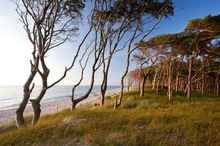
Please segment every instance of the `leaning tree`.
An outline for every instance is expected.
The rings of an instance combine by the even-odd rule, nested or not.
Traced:
[[[43,0],[21,0],[13,0],[17,7],[16,10],[20,18],[20,20],[23,24],[24,29],[26,32],[29,40],[32,45],[32,60],[30,60],[31,70],[30,74],[28,78],[23,87],[23,98],[16,112],[16,120],[18,128],[25,125],[25,121],[23,115],[24,111],[29,99],[33,89],[34,89],[34,85],[33,81],[36,75],[39,74],[42,82],[42,86],[40,91],[36,99],[31,100],[34,112],[33,124],[36,123],[40,116],[41,111],[40,106],[40,101],[44,96],[47,90],[56,84],[60,81],[65,77],[66,73],[70,68],[66,68],[62,77],[50,85],[48,85],[48,79],[50,71],[46,63],[45,58],[48,52],[61,45],[75,36],[78,29],[78,24],[82,17],[81,12],[85,6],[81,0],[55,0],[51,1]]]
[[[116,98],[114,107],[115,109],[121,105],[123,96],[124,84],[125,77],[127,76],[128,70],[129,69],[131,53],[138,48],[141,42],[153,31],[163,18],[166,18],[172,15],[173,15],[173,5],[172,1],[168,0],[158,1],[142,1],[144,0],[133,1],[129,3],[126,2],[128,1],[122,0],[122,3],[119,3],[120,7],[116,16],[121,16],[118,18],[126,18],[127,15],[129,21],[131,16],[132,20],[128,28],[130,29],[130,34],[129,32],[130,39],[125,43],[127,50],[126,49],[127,54],[126,59],[126,65],[125,70],[122,76],[120,81],[121,87],[119,97],[118,99]],[[136,40],[136,43],[138,39],[139,40],[139,44],[138,42],[133,48],[133,46]]]
[[[191,38],[191,42],[188,44],[192,47],[189,47],[194,49],[190,50],[191,57],[189,63],[188,86],[187,97],[189,99],[191,99],[191,84],[193,60],[202,53],[205,52],[207,52],[213,54],[218,54],[219,52],[219,47],[214,47],[214,45],[213,41],[218,40],[220,37],[220,15],[214,16],[209,15],[203,18],[194,19],[189,21],[184,32],[190,37],[187,38]]]

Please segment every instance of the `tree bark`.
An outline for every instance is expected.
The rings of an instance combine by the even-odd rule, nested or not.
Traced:
[[[30,95],[34,87],[34,83],[31,89],[30,90],[30,86],[37,72],[36,68],[38,67],[39,59],[39,57],[35,57],[33,51],[33,54],[35,61],[34,65],[32,65],[31,70],[31,72],[28,79],[24,85],[23,88],[23,98],[17,110],[16,111],[16,119],[17,127],[19,128],[25,126],[25,121],[23,115],[25,109],[27,105],[28,101],[30,97]]]
[[[204,72],[202,75],[202,82],[201,93],[204,94]]]
[[[143,97],[144,96],[144,92],[146,80],[148,76],[150,71],[148,70],[146,74],[144,76],[142,80],[141,85],[140,97]]]
[[[219,73],[217,73],[216,82],[216,94],[219,95]]]
[[[35,125],[38,121],[40,117],[41,111],[40,107],[40,103],[42,99],[46,93],[46,92],[48,88],[48,82],[47,84],[48,80],[49,72],[50,72],[46,65],[44,58],[44,56],[43,54],[40,58],[40,62],[43,69],[43,73],[40,73],[41,78],[42,82],[42,88],[39,94],[36,99],[29,100],[31,101],[34,113],[33,119],[32,121],[32,125]],[[42,50],[44,49],[42,48],[41,48]]]
[[[19,106],[17,110],[16,111],[16,119],[17,127],[19,128],[25,126],[25,121],[23,115],[25,109],[27,104],[30,97],[30,93],[29,88],[31,81],[31,78],[33,78],[34,75],[35,77],[35,74],[31,74],[31,77],[30,79],[29,77],[28,81],[24,86],[23,93],[24,93],[22,101]]]
[[[155,89],[156,79],[158,74],[159,68],[157,68],[156,70],[155,68],[155,73],[152,85],[152,89]]]
[[[176,75],[175,86],[175,91],[177,92],[179,89],[179,74]]]
[[[169,100],[171,100],[172,94],[171,79],[172,81],[172,62],[173,61],[169,60],[168,74],[168,96]]]
[[[32,125],[35,125],[38,121],[40,117],[41,111],[40,106],[40,102],[38,102],[35,100],[31,99],[30,101],[31,101],[34,113],[34,116],[32,121]]]
[[[192,55],[189,61],[189,67],[188,78],[188,82],[187,95],[187,99],[190,100],[191,98],[191,88],[192,88],[191,84],[192,72],[192,68],[194,56]]]

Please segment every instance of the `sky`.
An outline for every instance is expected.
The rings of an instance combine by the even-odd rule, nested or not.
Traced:
[[[27,79],[30,72],[30,65],[31,53],[32,49],[29,41],[21,23],[18,18],[18,15],[15,10],[15,5],[9,0],[1,1],[0,10],[0,85],[23,85]],[[168,20],[164,20],[159,24],[159,28],[151,33],[146,39],[146,40],[157,35],[165,33],[177,33],[183,31],[187,24],[189,20],[197,18],[202,18],[208,14],[215,15],[220,14],[220,0],[173,0],[174,5],[175,9],[175,15]],[[65,67],[67,67],[70,65],[72,58],[72,54],[77,46],[78,45],[77,38],[76,38],[75,42],[70,44],[70,43],[65,44],[60,47],[55,49],[48,54],[47,59],[47,64],[50,69],[49,83],[52,83],[62,76]],[[115,55],[112,61],[109,76],[109,85],[119,85],[121,76],[124,72],[125,66],[125,53],[122,52]],[[75,66],[63,81],[58,84],[63,85],[74,85],[79,79],[79,75],[80,71],[78,66]],[[84,86],[90,84],[90,76],[91,74],[90,70],[86,70],[84,80],[82,83]],[[96,75],[96,79],[95,84],[100,86],[102,74],[100,70]],[[80,28],[79,34],[85,34],[84,23]],[[36,84],[40,84],[40,80],[38,76],[34,81]],[[135,68],[135,64],[133,61],[129,69],[131,70]]]

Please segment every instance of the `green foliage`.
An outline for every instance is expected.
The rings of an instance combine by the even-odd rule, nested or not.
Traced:
[[[186,98],[183,92],[175,92],[171,101],[168,101],[164,90],[160,90],[158,95],[155,94],[155,90],[146,90],[146,95],[140,99],[138,92],[127,92],[123,101],[124,107],[114,110],[108,108],[104,108],[92,110],[79,108],[73,111],[65,110],[54,114],[42,116],[38,124],[33,127],[29,125],[31,120],[26,128],[16,129],[15,122],[0,126],[0,145],[81,145],[162,145],[218,145],[220,142],[219,138],[220,136],[220,111],[219,107],[220,101],[220,96],[204,95],[193,93],[193,97],[191,101],[186,100]],[[111,102],[111,98],[108,102]]]
[[[97,13],[96,16],[98,17],[98,21],[100,17],[103,20],[107,20],[114,23],[116,22],[120,22],[124,19],[126,19],[132,22],[139,21],[142,19],[142,16],[146,16],[147,15],[149,17],[160,18],[161,16],[168,17],[174,15],[174,10],[173,3],[169,0],[160,1],[156,1],[150,0],[151,1],[139,0],[132,0],[128,2],[127,0],[119,0],[115,1],[109,1],[104,4],[109,6],[108,7],[108,8],[104,10],[99,11],[95,12]]]
[[[202,30],[206,29],[208,30],[219,31],[220,29],[220,15],[213,16],[209,15],[208,15],[203,18],[201,18],[190,20],[189,21],[186,28],[188,30]]]

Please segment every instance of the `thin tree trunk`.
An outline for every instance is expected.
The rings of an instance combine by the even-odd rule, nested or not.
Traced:
[[[32,125],[35,125],[38,121],[40,117],[41,111],[40,107],[40,103],[42,99],[46,93],[47,89],[48,89],[48,85],[47,85],[49,73],[50,72],[46,65],[44,58],[44,56],[43,54],[40,58],[40,62],[43,69],[43,73],[39,72],[40,75],[42,80],[42,88],[40,92],[40,93],[36,99],[29,100],[31,101],[34,113],[33,119],[32,121]]]
[[[157,82],[157,85],[156,94],[158,94],[160,84],[162,77],[163,72],[163,68],[162,67],[159,75],[159,78]]]
[[[155,69],[155,73],[152,85],[152,89],[155,89],[156,80],[158,72],[159,69],[157,69],[159,68]]]
[[[143,97],[144,96],[144,92],[146,80],[148,76],[150,71],[148,70],[146,74],[144,76],[142,80],[141,85],[140,97]]]
[[[188,83],[187,94],[187,98],[188,100],[191,99],[191,90],[192,86],[191,85],[192,71],[193,59],[194,59],[193,55],[192,55],[189,61],[189,66],[188,79]]]
[[[168,94],[169,100],[171,100],[172,94],[171,79],[172,81],[172,63],[170,59],[169,61],[169,65],[168,69],[169,67],[168,72]]]
[[[86,94],[77,99],[73,99],[72,102],[72,110],[75,109],[76,105],[80,102],[86,99],[87,99],[93,88],[94,83],[94,79],[95,71],[93,71],[92,75],[92,79],[90,80],[92,80],[90,84],[90,86]]]
[[[107,88],[108,80],[108,74],[110,66],[111,60],[112,57],[110,55],[108,62],[107,61],[107,66],[104,65],[103,70],[103,78],[104,78],[101,85],[100,89],[101,95],[100,104],[101,108],[104,104],[105,100],[105,96]],[[103,57],[103,61],[104,63],[104,59]]]
[[[144,77],[141,82],[141,86],[140,90],[141,88],[140,93],[140,97],[143,97],[144,95],[145,82],[145,81]]]
[[[216,83],[216,94],[219,95],[219,74],[217,72]]]
[[[104,105],[105,101],[105,95],[107,87],[107,84],[105,84],[103,85],[102,83],[101,87],[100,92],[101,90],[101,95],[100,106],[102,107]]]
[[[204,94],[204,85],[205,87],[204,82],[204,72],[202,75],[202,82],[201,93]]]
[[[179,89],[179,74],[176,75],[175,86],[175,91],[177,92]]]

